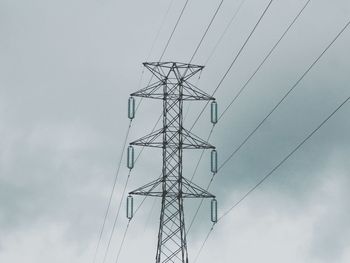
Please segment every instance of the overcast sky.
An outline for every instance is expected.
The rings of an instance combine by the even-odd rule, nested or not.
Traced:
[[[128,123],[126,108],[128,95],[146,85],[150,77],[149,71],[142,74],[142,62],[158,60],[185,1],[173,1],[162,27],[161,23],[171,0],[125,1],[107,0],[0,0],[0,262],[13,263],[81,263],[92,262],[105,210],[118,164]],[[350,263],[350,161],[350,121],[350,105],[346,105],[261,186],[216,225],[198,261],[203,263],[220,262]],[[281,160],[350,94],[350,27],[339,38],[278,109],[215,178],[211,190],[217,197],[220,215],[224,212]],[[217,125],[210,142],[217,146],[221,163],[234,150],[284,95],[350,19],[350,0],[311,0],[310,4],[268,60]],[[192,63],[206,65],[200,79],[193,81],[204,91],[211,94],[267,4],[269,0],[246,0],[212,57],[207,59],[242,0],[226,0]],[[220,110],[225,108],[269,51],[307,0],[275,0],[239,58],[216,94]],[[188,62],[219,1],[190,0],[163,60]],[[146,201],[132,221],[119,262],[154,262],[160,204],[150,199]],[[156,178],[161,170],[161,151],[146,149],[131,174],[128,192]],[[144,99],[132,126],[129,142],[150,132],[161,110],[161,103]],[[192,263],[210,226],[209,201],[204,203],[196,224],[188,237],[189,258]],[[102,263],[103,255],[127,174],[124,159],[96,263]],[[114,262],[126,223],[124,203],[106,263]],[[210,179],[209,153],[205,153],[194,182],[205,187]],[[191,177],[200,152],[185,152],[184,176]],[[207,137],[211,126],[207,109],[193,131],[203,138]],[[190,104],[185,124],[189,128],[202,107],[202,101]],[[186,224],[190,221],[196,203],[186,204]],[[141,198],[135,198],[135,206],[141,202]]]

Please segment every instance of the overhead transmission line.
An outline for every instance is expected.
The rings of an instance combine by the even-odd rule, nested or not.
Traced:
[[[100,246],[101,241],[105,226],[106,222],[109,212],[113,195],[116,185],[116,184],[119,174],[123,157],[123,154],[126,146],[127,140],[129,135],[132,122],[132,120],[130,120],[125,137],[120,155],[120,156],[116,173],[114,179],[113,184],[110,195],[109,196],[107,207],[105,212],[103,222],[101,227],[99,236],[95,251],[94,256],[93,262],[95,263],[96,261],[98,250]]]
[[[215,94],[218,89],[219,88],[234,64],[237,60],[246,45],[253,34],[265,15],[267,11],[272,3],[272,1],[270,1],[262,13],[257,22],[245,41],[241,48],[237,54],[234,58],[228,69],[225,73],[223,77],[220,81],[218,85],[212,94],[213,95]],[[201,199],[201,200],[190,222],[189,228],[187,229],[187,233],[190,231],[196,218],[201,207],[203,203],[204,199]],[[198,160],[191,178],[191,182],[193,180],[195,175],[197,172],[200,163],[204,155],[204,150],[202,150],[201,154]],[[193,124],[191,128],[192,129],[193,129],[202,113],[203,113],[208,103],[206,103],[206,104],[201,112]],[[208,137],[206,141],[208,142],[212,134],[215,127],[215,125],[213,125],[209,133]],[[208,190],[216,174],[217,173],[213,173],[206,190]],[[285,32],[281,39],[279,40],[281,40],[288,31],[289,30],[291,26],[285,31]],[[266,61],[267,57],[271,55],[272,51],[271,51],[261,65]],[[242,0],[240,7],[244,3]],[[292,22],[293,25],[296,19]],[[275,45],[273,49],[278,45],[279,44]],[[238,98],[239,94],[235,97]],[[299,13],[297,17],[299,17],[300,13]],[[237,16],[235,14],[233,17]],[[242,90],[243,91],[244,87]]]
[[[125,242],[126,234],[127,236],[127,231],[128,231],[131,219],[129,219],[126,227],[124,231],[124,232],[121,243],[118,250],[117,255],[115,262],[118,262],[121,251]]]
[[[224,213],[218,218],[218,221],[222,219],[222,218],[226,216],[236,207],[249,195],[256,189],[273,174],[277,169],[295,153],[299,148],[317,132],[333,115],[349,101],[350,97],[347,97],[327,118],[314,130],[300,143],[284,158],[267,174],[253,187],[245,194],[233,205]]]
[[[302,8],[294,18],[292,21],[285,30],[281,36],[273,46],[258,66],[253,73],[245,83],[240,89],[233,97],[229,104],[225,109],[220,115],[218,119],[219,122],[220,120],[227,111],[232,105],[239,97],[251,81],[259,71],[268,59],[273,53],[277,47],[287,34],[299,18],[309,4],[311,0],[307,0],[309,1],[306,1]],[[196,165],[196,169],[195,169],[193,174],[191,180],[192,181],[197,171],[197,167],[198,167],[200,163],[204,153],[204,151],[202,151],[201,156],[198,161]],[[208,136],[207,141],[209,140],[212,134],[212,133],[216,126],[213,126]]]
[[[113,237],[117,221],[118,221],[119,214],[122,203],[124,199],[125,192],[128,185],[130,176],[131,174],[131,170],[129,170],[127,177],[127,179],[124,184],[123,191],[118,205],[117,212],[116,216],[115,216],[112,228],[108,241],[104,256],[103,263],[105,263],[108,253],[111,241]],[[137,162],[145,147],[144,148],[143,146],[141,150],[135,159],[134,164]],[[154,126],[152,130],[152,132],[154,131],[160,119],[159,119]],[[129,222],[126,229],[123,240],[124,240],[127,232],[128,226],[129,228]],[[117,259],[118,261],[120,251],[118,253]],[[145,200],[143,200],[140,205],[142,205]],[[122,241],[121,246],[123,245],[124,241]],[[135,214],[138,209],[138,207],[135,212]],[[125,149],[125,145],[124,148],[123,153]],[[121,249],[122,248],[118,249],[121,250]]]
[[[242,46],[237,53],[234,58],[230,65],[220,80],[218,84],[212,93],[211,96],[214,96],[217,91],[220,87],[230,71],[242,52],[252,36],[271,5],[274,0],[270,0],[268,4],[265,8],[263,12],[254,26],[254,27],[244,42]],[[209,101],[207,101],[198,116],[195,120],[193,124],[190,129],[190,132],[196,124],[206,108],[209,103]]]
[[[128,173],[126,181],[124,185],[120,200],[120,201],[118,205],[116,216],[115,216],[111,232],[109,236],[109,237],[103,260],[103,263],[105,263],[107,259],[107,257],[111,242],[116,226],[120,212],[121,206],[124,199],[123,199],[125,194],[126,188],[127,187],[131,172],[131,168]]]
[[[186,0],[186,1],[181,11],[179,16],[171,33],[169,38],[161,55],[159,60],[163,60],[162,59],[167,49],[174,34],[181,19],[188,4],[189,0]]]
[[[286,161],[308,140],[332,117],[335,113],[349,101],[350,97],[349,97],[342,103],[313,131],[292,151],[276,166],[265,176],[241,198],[226,212],[218,219],[221,220],[225,216],[244,200],[250,194],[257,188],[270,176]],[[350,25],[350,19],[345,25],[333,39],[330,43],[316,59],[311,65],[298,80],[294,86],[287,93],[266,117],[259,124],[247,138],[243,142],[239,147],[235,149],[228,159],[226,159],[224,163],[220,166],[218,170],[222,169],[225,164],[234,156],[243,145],[256,131],[266,120],[277,108],[290,93],[301,81],[328,50],[331,47]],[[209,232],[202,245],[196,258],[198,257],[207,241],[208,237],[214,228],[212,227]]]
[[[214,13],[214,14],[211,19],[203,35],[195,49],[195,50],[188,63],[189,65],[192,62],[200,47],[209,30],[217,15],[219,11],[220,10],[223,3],[223,0],[221,0]]]
[[[311,0],[307,0],[309,1],[306,1],[302,8],[295,17],[286,29],[278,40],[270,50],[268,53],[253,73],[241,88],[239,91],[233,98],[228,105],[220,115],[218,119],[218,121],[221,119],[226,112],[240,95],[246,87],[259,71],[264,64],[274,51],[295,23],[299,18],[309,4]]]
[[[301,76],[296,82],[285,94],[279,101],[271,110],[259,123],[248,135],[242,142],[224,161],[218,168],[218,172],[235,156],[238,152],[248,141],[257,131],[263,124],[278,108],[286,99],[291,93],[300,83],[310,71],[318,62],[339,37],[345,30],[349,25],[350,21],[349,22],[336,36],[326,47],[322,52],[313,62]],[[197,215],[198,211],[198,208],[197,211],[194,216],[191,222],[191,226]],[[211,180],[208,185],[209,188],[213,180]],[[199,209],[201,205],[200,203],[199,207]]]
[[[242,0],[239,5],[237,9],[235,11],[229,22],[226,26],[224,30],[221,34],[218,40],[214,46],[214,47],[210,53],[210,54],[206,60],[204,64],[205,65],[207,65],[209,61],[212,57],[220,44],[223,38],[226,34],[228,30],[231,26],[232,24],[235,20],[244,3],[246,2],[246,0]]]
[[[119,173],[124,152],[128,136],[131,128],[132,123],[132,119],[130,121],[124,141],[120,157],[116,174],[114,179],[112,188],[111,192],[109,196],[108,203],[105,213],[102,225],[100,229],[100,232],[94,255],[93,263],[95,263],[97,258],[97,254],[101,243],[102,237],[105,227],[111,204],[111,202],[114,192]],[[171,0],[165,13],[161,23],[156,34],[156,36],[153,41],[148,55],[148,59],[151,54],[155,45],[155,44],[159,37],[162,28],[168,15],[174,0]],[[188,0],[184,6],[175,26],[169,39],[167,42],[167,45],[170,43],[173,33],[175,30],[185,8],[187,4]],[[144,71],[143,69],[139,82],[139,86],[140,86],[142,82],[142,78]],[[166,52],[167,46],[166,46],[163,51],[164,54]]]
[[[287,92],[265,117],[256,127],[245,139],[236,149],[236,150],[232,152],[228,158],[226,158],[224,162],[219,166],[218,171],[220,171],[226,164],[239,150],[251,137],[273,113],[284,101],[290,94],[300,83],[311,70],[319,61],[323,56],[335,42],[339,37],[346,29],[349,25],[350,21],[349,21],[336,36],[326,47],[322,52],[311,64],[307,69],[300,77],[297,81]]]
[[[242,202],[255,190],[261,185],[277,170],[296,152],[316,133],[346,104],[350,100],[350,96],[349,96],[334,110],[311,132],[291,151],[271,170],[255,185],[251,188],[235,203],[227,210],[223,214],[223,215],[219,217],[217,222],[219,222],[226,216],[235,208]],[[194,262],[197,260],[202,250],[210,235],[214,228],[214,225],[212,225],[204,241],[205,242],[203,242]]]
[[[218,88],[219,88],[234,64],[237,60],[243,50],[259,24],[269,8],[273,0],[271,0],[262,13],[254,27],[250,33],[242,46],[230,65],[230,66],[225,73],[223,77],[220,81],[218,85],[212,94],[212,97],[216,92]],[[214,48],[214,50],[210,53],[213,54],[224,36],[229,28],[236,17],[242,6],[246,0],[242,0],[244,1],[241,1],[236,11],[225,28]],[[192,181],[197,171],[200,161],[201,161],[204,154],[204,150],[202,150],[199,160],[196,165],[195,170],[190,181]],[[199,116],[192,125],[191,129],[189,130],[192,130],[196,124],[198,120],[197,120],[204,111],[204,108],[208,105],[208,101]],[[208,141],[211,136],[214,129],[215,125],[213,125],[206,141]],[[207,62],[209,60],[211,55],[207,58]]]
[[[151,48],[146,59],[147,62],[149,59],[155,46],[155,44],[157,41],[160,35],[162,29],[167,18],[174,1],[175,0],[170,0],[169,4],[161,22],[155,37],[152,43]],[[169,41],[170,43],[170,40]]]

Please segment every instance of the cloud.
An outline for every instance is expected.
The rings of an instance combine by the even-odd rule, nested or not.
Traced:
[[[106,203],[116,170],[127,126],[126,105],[128,94],[138,89],[142,61],[147,57],[160,22],[160,16],[167,8],[168,1],[65,1],[17,1],[0,2],[0,137],[0,262],[85,262],[92,259]],[[348,219],[347,199],[349,140],[348,105],[341,111],[261,187],[217,226],[202,256],[200,261],[251,262],[258,259],[273,262],[347,262],[349,258]],[[221,213],[237,200],[328,115],[345,96],[349,96],[349,55],[347,51],[350,35],[347,30],[343,35],[274,114],[216,177],[211,192],[217,195]],[[333,5],[326,1],[313,1],[300,19],[215,129],[211,142],[218,147],[220,161],[224,160],[276,103],[335,35],[348,18],[350,6],[348,1],[342,0]],[[276,1],[216,95],[220,111],[226,106],[299,10],[305,1]],[[198,81],[198,86],[209,93],[213,90],[254,24],[266,1],[247,1]],[[188,61],[217,3],[195,0],[190,3],[165,55],[166,59]],[[159,216],[159,199],[149,217],[152,201],[148,199],[132,222],[120,261],[154,260]],[[130,177],[129,191],[160,175],[161,151],[146,149]],[[225,1],[224,6],[198,53],[194,63],[205,61],[239,1]],[[129,141],[148,133],[159,115],[162,103],[143,101],[132,126]],[[205,202],[194,227],[188,237],[191,262],[209,225],[209,202]],[[157,60],[183,4],[175,1],[149,59]],[[124,160],[106,227],[110,230],[127,173]],[[123,204],[121,215],[108,259],[112,263],[126,223]],[[210,178],[208,153],[206,153],[195,177],[197,183],[205,187]],[[184,176],[191,177],[200,152],[185,152]],[[210,128],[207,110],[193,131],[205,139]],[[191,104],[185,124],[189,127],[203,104]],[[188,225],[197,203],[186,202],[186,221]],[[107,239],[106,232],[98,255],[101,259]],[[141,87],[149,80],[150,74],[144,71]],[[135,198],[136,205],[142,201]]]

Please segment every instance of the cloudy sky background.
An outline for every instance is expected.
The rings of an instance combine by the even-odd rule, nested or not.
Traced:
[[[73,263],[92,262],[100,228],[128,124],[126,109],[128,94],[138,89],[143,63],[148,56],[160,24],[169,4],[169,0],[129,1],[95,0],[0,0],[0,262],[18,263],[69,262]],[[350,174],[349,105],[345,105],[331,120],[267,181],[216,226],[198,262],[270,262],[301,263],[350,262],[350,215],[349,198]],[[348,29],[272,116],[216,177],[210,192],[217,195],[220,213],[225,211],[268,172],[349,95],[350,70],[350,29]],[[312,0],[303,14],[241,96],[217,125],[210,143],[217,146],[221,161],[225,159],[272,108],[330,42],[350,18],[350,2],[346,0]],[[305,0],[275,0],[259,27],[216,95],[220,109],[224,108],[249,77],[304,4]],[[247,0],[203,72],[197,85],[203,90],[211,93],[259,17],[268,0]],[[219,1],[190,0],[187,8],[163,59],[188,62]],[[132,221],[119,262],[154,262],[159,210],[159,201],[149,215],[154,200],[147,200]],[[204,64],[240,2],[226,0],[193,63]],[[132,172],[128,191],[159,176],[162,155],[159,151],[146,149]],[[151,131],[161,109],[160,102],[144,100],[131,129],[130,141]],[[209,202],[205,202],[195,226],[188,237],[190,262],[192,262],[210,226]],[[149,59],[157,61],[185,1],[174,1]],[[103,253],[127,173],[124,159],[97,262],[102,262]],[[114,262],[126,222],[123,207],[107,262]],[[210,179],[209,156],[207,152],[195,178],[196,183],[205,186]],[[203,138],[207,137],[210,128],[209,115],[207,110],[193,131]],[[191,177],[199,152],[185,152],[185,176]],[[186,122],[188,128],[204,104],[196,102],[191,104]],[[192,217],[194,204],[190,202],[186,207],[187,222]],[[144,72],[142,86],[146,85],[150,75]],[[136,205],[142,200],[135,198]]]

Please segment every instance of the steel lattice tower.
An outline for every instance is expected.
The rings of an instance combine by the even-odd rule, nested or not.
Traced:
[[[183,177],[183,149],[214,149],[215,147],[191,133],[183,127],[183,105],[184,101],[204,100],[215,100],[214,98],[200,90],[190,83],[189,79],[202,70],[203,66],[174,62],[157,62],[153,63],[144,63],[144,65],[156,78],[155,82],[140,90],[130,96],[158,99],[163,101],[163,127],[155,131],[150,134],[130,143],[132,145],[162,148],[162,156],[163,160],[162,173],[161,177],[129,193],[131,195],[142,195],[158,197],[162,198],[156,258],[156,263],[164,263],[168,262],[179,263],[188,263],[188,257],[183,202],[183,198],[214,198],[215,196]]]

